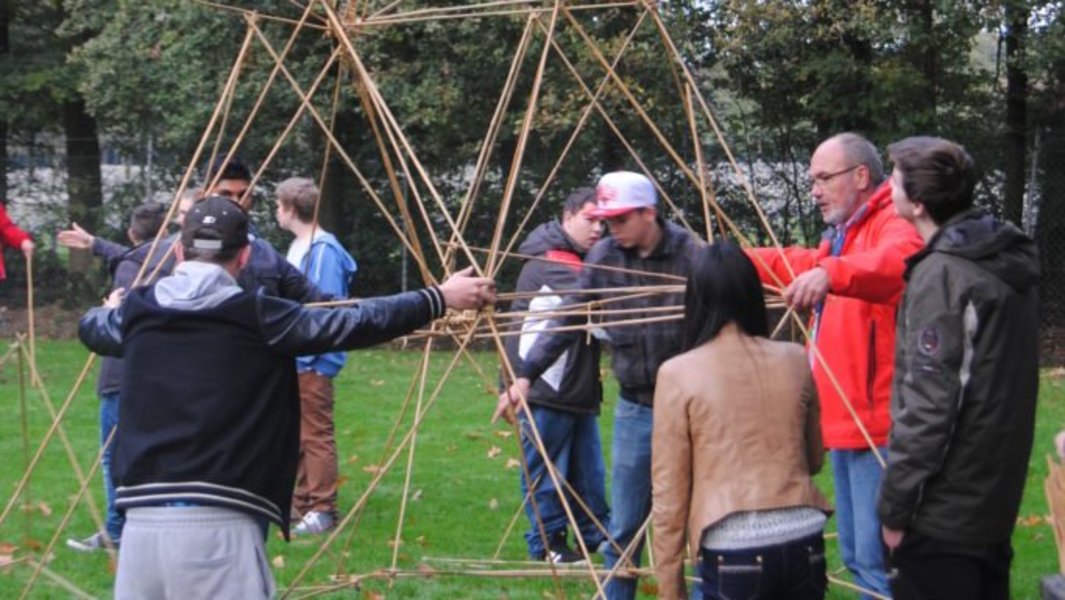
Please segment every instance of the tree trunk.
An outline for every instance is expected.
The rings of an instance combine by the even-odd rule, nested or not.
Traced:
[[[1026,174],[1025,170],[1028,90],[1028,81],[1024,63],[1026,41],[1028,30],[1028,13],[1024,0],[1012,0],[1006,3],[1006,77],[1007,81],[1005,127],[1003,135],[1005,158],[1005,185],[1002,216],[1020,226],[1022,219]]]
[[[67,167],[68,175],[67,184],[70,219],[91,231],[98,231],[102,222],[102,199],[100,147],[96,121],[87,111],[83,99],[77,98],[63,104],[62,119],[66,142]],[[92,263],[91,254],[87,251],[71,251],[69,269],[75,272],[87,272]]]

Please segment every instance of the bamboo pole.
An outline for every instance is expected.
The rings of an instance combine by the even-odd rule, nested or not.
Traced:
[[[465,231],[472,212],[472,208],[487,170],[493,147],[502,128],[502,122],[516,86],[517,79],[531,42],[534,22],[534,18],[531,14],[527,19],[505,81],[503,91],[497,104],[486,135],[479,152],[471,184],[462,203],[458,221],[461,229]],[[445,256],[445,265],[453,258],[455,239],[452,235]]]
[[[520,233],[524,231],[536,209],[546,194],[580,135],[584,129],[593,111],[599,107],[599,99],[605,91],[606,87],[610,80],[608,76],[602,79],[594,94],[588,104],[584,107],[575,127],[547,176],[538,188],[537,194],[511,238],[501,256],[506,257],[514,256],[511,252],[520,239]],[[613,65],[617,65],[630,45],[645,16],[642,12],[615,55]]]
[[[30,478],[40,461],[45,450],[57,432],[62,430],[61,422],[87,375],[94,361],[95,355],[90,355],[73,388],[58,412],[54,414],[51,424],[44,437],[39,444],[30,462],[29,466],[23,474],[4,509],[0,514],[0,524],[4,523],[28,484]],[[99,514],[95,509],[95,504],[90,502],[90,510],[95,522],[99,526],[101,522]],[[80,467],[74,459],[72,466],[81,483],[82,482]],[[30,362],[31,376],[31,382],[34,382],[35,366]],[[43,397],[45,392],[42,384],[40,391]],[[61,439],[65,439],[65,433],[60,434]],[[24,346],[19,349],[25,353]]]
[[[491,276],[495,276],[498,268],[498,258],[496,254],[500,248],[504,227],[517,184],[537,107],[550,48],[556,31],[561,4],[561,0],[555,0],[549,23],[545,33],[545,41],[534,77],[522,124],[511,163],[510,170],[503,192],[503,196],[495,231],[492,237],[486,271]]]
[[[666,205],[672,209],[675,217],[688,231],[694,231],[691,225],[687,221],[683,213],[660,183],[650,168],[640,156],[624,134],[602,106],[597,102],[595,107],[605,123],[632,158],[642,172],[647,176]],[[556,45],[555,50],[585,95],[591,97],[592,93],[583,80],[576,68],[562,50]],[[686,165],[682,165],[681,170],[687,169]]]
[[[85,494],[90,480],[95,474],[97,468],[100,464],[106,444],[101,448],[87,478],[83,479],[77,493],[70,501],[68,507],[61,520],[54,534],[40,555],[45,559],[35,563],[35,567],[31,576],[25,585],[19,597],[22,600],[26,598],[44,569],[44,563],[51,554],[59,538],[69,522],[81,499]],[[111,442],[109,436],[107,443]]]
[[[458,241],[462,246],[466,245],[462,235],[449,211],[433,185],[424,168],[417,159],[412,147],[403,135],[401,129],[381,95],[350,41],[344,34],[344,30],[333,9],[327,3],[322,2],[330,23],[343,44],[348,56],[377,106],[385,121],[389,126],[388,131],[396,134],[397,142],[411,159],[416,170],[444,218],[458,237]],[[467,257],[477,273],[482,276],[484,272],[471,253],[466,251]]]
[[[420,256],[387,209],[379,196],[355,164],[351,157],[335,137],[330,128],[323,119],[291,75],[285,68],[283,71],[301,101],[307,108],[308,113],[317,124],[337,154],[344,162],[366,192],[377,206],[397,237],[415,257]],[[275,61],[279,60],[278,54],[267,44],[266,49]]]
[[[409,495],[417,438],[416,430],[411,438],[409,446],[404,478],[404,482],[397,519],[396,533],[393,539],[393,551],[391,565],[392,570],[397,568],[400,547],[402,540],[403,527]],[[425,345],[420,372],[418,376],[419,386],[415,409],[416,414],[420,413],[425,396],[425,386],[429,368],[429,360],[432,350],[432,341],[431,337]]]
[[[456,353],[438,383],[421,414],[416,414],[412,425],[389,458],[378,468],[364,492],[337,526],[326,538],[315,553],[305,564],[289,585],[290,590],[302,580],[354,517],[358,513],[365,507],[370,496],[376,489],[413,436],[415,431],[421,424],[429,409],[434,405],[439,393],[456,365],[460,354]],[[470,335],[463,339],[463,347],[469,343]],[[287,591],[281,598],[287,598],[291,591]]]

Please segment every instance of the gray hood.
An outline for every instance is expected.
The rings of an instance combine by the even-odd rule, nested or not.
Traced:
[[[1040,278],[1038,254],[1035,244],[1013,224],[996,220],[981,209],[972,209],[956,216],[946,222],[929,242],[925,250],[953,254],[970,260],[1019,291],[1023,291],[1037,285]],[[913,258],[925,255],[924,250]]]
[[[162,307],[180,310],[199,310],[216,306],[242,291],[233,277],[220,266],[198,261],[184,261],[176,266],[172,275],[162,279],[156,285],[154,291],[156,302]]]

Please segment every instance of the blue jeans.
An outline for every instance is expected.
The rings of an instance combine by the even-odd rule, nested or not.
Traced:
[[[101,469],[107,503],[105,530],[112,542],[119,543],[125,520],[124,516],[119,514],[115,507],[115,487],[111,473],[111,464],[114,446],[114,440],[105,448],[101,461]],[[100,406],[99,420],[100,424],[100,440],[101,448],[107,442],[112,430],[117,426],[120,397],[120,393],[99,394]]]
[[[530,406],[543,444],[562,481],[566,481],[600,523],[606,525],[610,517],[605,495],[605,469],[596,415],[580,414],[538,406]],[[568,520],[554,483],[547,473],[545,462],[536,447],[526,419],[523,413],[521,417],[522,449],[531,480],[538,483],[532,498],[525,503],[525,511],[530,523],[530,529],[525,535],[530,556],[537,558],[545,552],[544,541],[537,523],[537,512],[548,539],[553,534],[566,531]],[[594,551],[605,537],[595,523],[573,498],[571,494],[567,494],[567,501],[577,521],[579,533],[590,551]],[[523,475],[521,479],[522,497],[527,496],[529,483]]]
[[[612,449],[612,472],[611,497],[612,515],[609,528],[610,536],[623,552],[643,525],[651,511],[651,443],[653,423],[653,408],[619,398],[615,413]],[[608,600],[630,600],[634,598],[637,590],[637,580],[633,578],[620,578],[615,575],[605,587]],[[609,544],[602,549],[606,568],[611,569],[620,559],[619,551]],[[644,540],[642,536],[630,556],[634,566],[639,566]]]
[[[837,523],[840,551],[843,562],[851,572],[857,585],[885,596],[891,597],[886,570],[880,523],[875,510],[878,491],[883,471],[872,450],[831,450],[830,454],[834,479]],[[887,459],[886,448],[879,448],[881,455]],[[863,600],[871,597],[863,594]]]
[[[822,533],[778,545],[738,550],[700,550],[699,571],[702,578],[703,597],[712,600],[761,599],[800,600],[820,600],[824,597],[827,587],[824,541]]]

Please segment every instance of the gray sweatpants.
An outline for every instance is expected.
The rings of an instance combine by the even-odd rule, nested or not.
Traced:
[[[275,591],[275,585],[266,556],[261,527],[251,516],[230,509],[211,507],[146,507],[127,509],[119,558],[115,589],[115,600],[143,599],[270,599]]]

